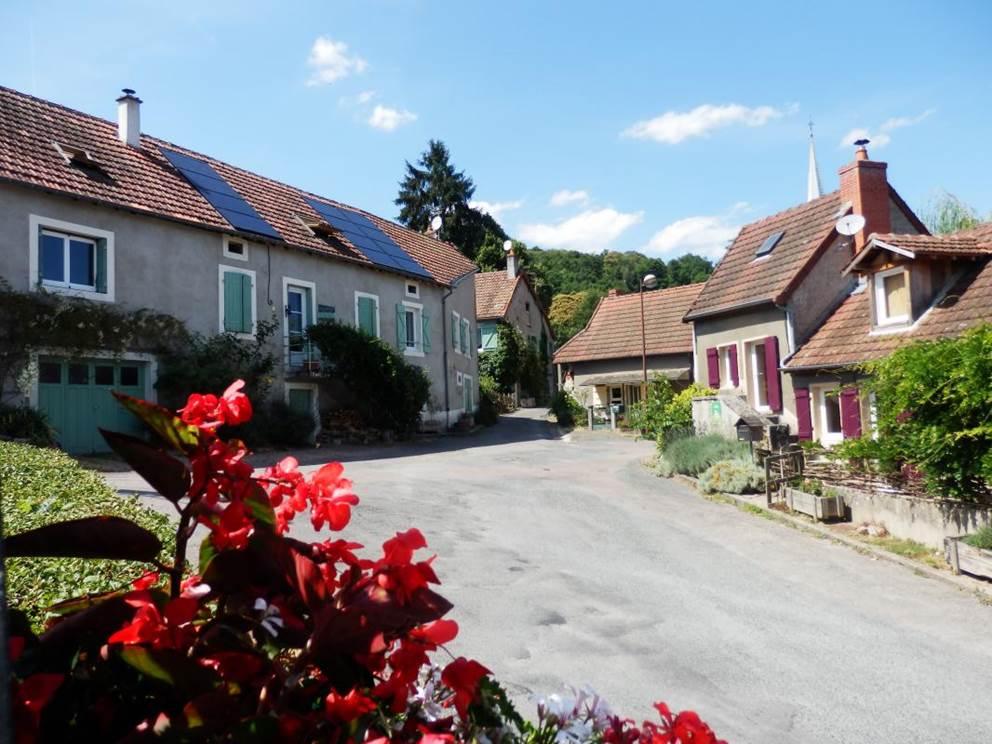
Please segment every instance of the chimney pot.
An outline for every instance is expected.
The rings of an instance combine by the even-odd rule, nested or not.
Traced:
[[[116,100],[118,104],[118,136],[121,141],[130,146],[140,147],[140,107],[141,101],[135,94],[135,90],[125,87],[122,91],[123,95]]]
[[[507,277],[512,280],[516,278],[518,269],[517,264],[517,259],[514,248],[511,243],[507,251],[506,260],[506,267]]]

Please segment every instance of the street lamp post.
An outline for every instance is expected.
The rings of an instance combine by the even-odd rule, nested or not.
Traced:
[[[645,288],[649,290],[654,289],[657,285],[657,277],[651,273],[644,276],[639,285],[640,312],[641,328],[642,352],[642,400],[646,400],[647,394],[647,370],[646,347],[645,318],[644,313],[643,294]]]

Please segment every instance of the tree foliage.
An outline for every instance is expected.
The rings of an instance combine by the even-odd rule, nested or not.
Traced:
[[[524,397],[534,397],[542,401],[547,394],[546,361],[542,359],[540,351],[527,342],[518,329],[501,321],[497,328],[497,343],[496,348],[481,352],[479,356],[479,377],[489,377],[502,393],[511,393],[519,383]]]
[[[395,202],[400,208],[399,219],[404,225],[420,232],[430,229],[432,218],[439,215],[443,221],[439,236],[455,245],[469,258],[473,258],[486,240],[503,241],[508,236],[494,218],[468,206],[475,191],[473,180],[462,171],[457,170],[450,161],[450,153],[444,143],[438,140],[430,140],[426,151],[422,153],[416,165],[406,162],[406,173],[400,184],[400,190]]]
[[[948,234],[975,227],[987,220],[992,219],[992,214],[984,220],[978,215],[977,211],[954,195],[946,191],[939,191],[931,199],[923,212],[923,222],[932,234]]]
[[[967,500],[985,500],[992,496],[992,420],[989,415],[992,405],[992,328],[992,324],[975,328],[958,337],[912,343],[897,350],[887,357],[868,363],[863,368],[868,377],[860,386],[873,393],[876,401],[878,436],[846,441],[836,448],[836,456],[878,467],[884,471],[922,476],[924,484],[932,494]]]
[[[631,406],[626,416],[626,423],[629,427],[641,430],[643,434],[656,440],[661,448],[672,438],[682,435],[692,428],[692,397],[715,394],[713,389],[694,382],[680,391],[676,392],[670,381],[662,375],[655,374],[649,382],[645,400]]]

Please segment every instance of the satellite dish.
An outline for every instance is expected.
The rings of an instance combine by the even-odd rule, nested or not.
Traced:
[[[437,232],[439,231],[443,224],[443,220],[440,215],[436,215],[431,219],[431,223],[430,223],[432,231]]]
[[[866,223],[864,216],[857,214],[851,214],[841,217],[836,224],[836,229],[838,233],[847,236],[852,236],[861,231],[864,227]]]
[[[503,246],[504,251],[508,253],[513,249],[513,242],[510,238],[504,241]]]

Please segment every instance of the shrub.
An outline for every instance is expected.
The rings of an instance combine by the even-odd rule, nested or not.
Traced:
[[[171,553],[173,543],[172,530],[168,517],[141,505],[138,499],[121,497],[96,473],[83,469],[77,462],[61,451],[0,440],[0,481],[4,535],[11,535],[55,522],[102,514],[120,516],[134,521],[156,534]],[[83,592],[98,593],[118,589],[139,576],[144,569],[140,563],[116,563],[109,561],[87,561],[77,558],[10,558],[7,563],[8,598],[11,606],[25,609],[34,625],[39,625],[45,617],[45,608]]]
[[[764,473],[749,460],[722,460],[714,463],[701,473],[699,477],[699,486],[706,493],[724,492],[737,494],[752,493],[760,491],[764,488]]]
[[[481,352],[478,359],[480,378],[489,377],[497,384],[501,392],[510,393],[518,383],[524,395],[534,397],[540,403],[547,400],[547,362],[542,357],[541,351],[529,344],[519,330],[501,320],[497,328],[497,336],[498,340],[496,348]]]
[[[318,347],[322,356],[322,375],[340,382],[351,392],[356,408],[369,424],[381,429],[392,430],[402,435],[411,433],[416,429],[420,416],[430,397],[430,380],[420,367],[407,362],[402,355],[385,342],[351,326],[334,322],[322,322],[308,328],[309,337]]]
[[[988,525],[981,528],[975,533],[964,538],[964,542],[974,547],[988,550],[992,550],[992,526]]]
[[[666,440],[679,436],[684,432],[692,429],[692,397],[715,394],[713,389],[694,383],[676,393],[671,383],[667,378],[656,374],[649,384],[648,393],[644,401],[631,407],[626,419],[628,426],[639,429],[658,442],[660,448],[665,445]]]
[[[9,556],[37,555],[55,549],[64,555],[145,561],[156,568],[132,582],[132,588],[63,605],[49,632],[38,638],[17,611],[11,613],[12,709],[16,741],[117,740],[343,742],[609,741],[720,744],[709,727],[693,712],[674,714],[662,703],[654,704],[661,720],[640,725],[612,713],[598,697],[586,692],[540,700],[536,724],[525,721],[483,664],[461,657],[435,667],[431,655],[458,636],[458,624],[444,617],[453,606],[430,587],[439,583],[424,537],[415,527],[386,540],[376,561],[355,554],[361,546],[341,538],[306,543],[286,536],[291,520],[306,511],[314,530],[343,531],[358,500],[339,463],[326,464],[307,478],[289,457],[255,478],[241,441],[219,439],[217,429],[249,422],[253,410],[238,381],[221,395],[193,395],[179,417],[164,409],[133,398],[118,396],[169,448],[168,452],[125,435],[107,435],[111,446],[180,512],[172,565],[157,560],[162,544],[154,534],[126,519],[99,517],[75,523],[60,522],[6,539]],[[186,541],[198,523],[208,531],[198,554],[198,574],[186,578]]]
[[[658,471],[666,477],[676,473],[693,476],[697,476],[715,463],[724,460],[744,460],[750,457],[747,443],[730,440],[715,434],[699,436],[687,436],[672,440],[665,445],[658,460]]]
[[[493,379],[487,376],[482,376],[479,383],[480,395],[479,404],[475,416],[475,420],[482,425],[491,426],[498,422],[501,407],[498,386]]]
[[[224,432],[225,436],[233,436],[243,439],[249,447],[296,448],[313,445],[313,434],[316,423],[310,414],[294,410],[282,400],[276,399],[268,401],[258,408],[250,421]]]
[[[273,321],[259,321],[254,339],[243,339],[232,333],[222,333],[208,337],[194,335],[180,348],[163,354],[156,389],[163,404],[174,408],[180,406],[191,393],[204,390],[219,393],[234,379],[244,379],[246,392],[257,400],[264,400],[268,395],[276,362],[275,356],[268,351],[268,341],[278,325]]]
[[[572,427],[583,422],[585,415],[585,410],[579,402],[566,390],[559,389],[552,398],[549,410],[554,414],[559,425],[563,427]]]
[[[897,350],[887,357],[867,364],[863,368],[870,378],[862,385],[876,394],[879,435],[875,453],[883,467],[907,464],[922,473],[924,485],[932,494],[967,500],[981,500],[989,498],[992,481],[992,420],[988,414],[992,398],[992,323],[969,330],[959,337],[912,343]]]
[[[19,406],[0,405],[0,437],[24,440],[31,444],[43,447],[50,447],[55,445],[55,433],[47,417],[42,411],[25,405]]]

